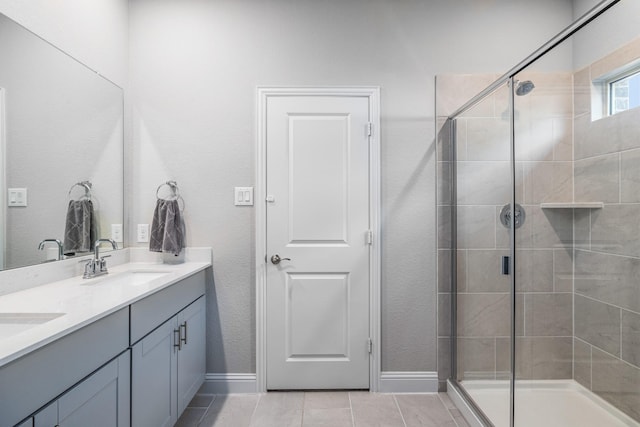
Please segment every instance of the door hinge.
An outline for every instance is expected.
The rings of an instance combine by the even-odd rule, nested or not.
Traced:
[[[371,338],[368,338],[367,341],[367,345],[368,353],[371,354],[373,349],[373,343]]]
[[[365,240],[366,238],[366,244],[371,245],[373,245],[373,231],[371,230],[367,230]]]
[[[368,122],[366,126],[367,137],[368,136],[372,136],[373,132],[373,124],[370,122]]]

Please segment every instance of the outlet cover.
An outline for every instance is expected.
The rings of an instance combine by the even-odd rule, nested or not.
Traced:
[[[123,228],[122,224],[111,224],[111,239],[118,243],[122,243],[123,241]]]
[[[137,242],[142,243],[150,242],[149,241],[149,224],[138,224],[137,227]]]

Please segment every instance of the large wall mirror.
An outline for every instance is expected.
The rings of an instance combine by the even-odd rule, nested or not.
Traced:
[[[0,13],[0,189],[0,225],[0,270],[42,263],[60,258],[56,241],[40,244],[48,238],[64,242],[62,258],[89,253],[92,249],[92,242],[97,238],[112,238],[112,225],[123,225],[123,100],[122,89],[84,65]]]

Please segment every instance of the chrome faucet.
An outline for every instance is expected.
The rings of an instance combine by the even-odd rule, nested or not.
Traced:
[[[52,242],[57,244],[58,248],[57,260],[62,260],[63,258],[63,246],[62,242],[58,239],[44,239],[44,240],[40,242],[38,248],[39,250],[43,250],[45,248],[45,244],[48,242]]]
[[[114,240],[110,239],[103,238],[96,241],[94,247],[94,258],[86,261],[83,277],[85,279],[97,277],[103,275],[108,274],[108,271],[106,263],[106,258],[110,257],[110,255],[107,255],[100,257],[99,252],[99,248],[101,243],[110,243],[115,251],[117,248],[117,244]]]
[[[99,248],[101,243],[104,242],[109,243],[111,244],[113,249],[116,250],[118,249],[117,244],[114,240],[105,238],[101,238],[96,241],[94,247],[94,258],[96,261],[100,258],[99,255]]]

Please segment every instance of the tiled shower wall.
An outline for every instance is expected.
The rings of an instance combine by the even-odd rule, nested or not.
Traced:
[[[602,117],[602,91],[598,82],[600,78],[640,58],[640,40],[636,40],[611,54],[574,74],[575,150],[575,201],[593,201],[604,202],[603,209],[575,210],[576,243],[575,258],[575,338],[574,379],[640,422],[640,111],[637,109]]]
[[[516,99],[516,132],[520,135],[524,149],[516,149],[516,197],[527,213],[527,218],[517,237],[518,258],[517,339],[517,379],[563,379],[572,377],[572,289],[571,276],[572,217],[560,212],[540,209],[540,203],[572,200],[572,117],[571,74],[520,76],[535,79],[536,89],[529,96]],[[457,120],[458,240],[458,377],[468,379],[508,379],[510,347],[510,279],[500,274],[500,257],[509,253],[509,231],[499,223],[499,211],[510,199],[510,191],[508,89],[503,87]],[[450,288],[450,185],[452,178],[448,129],[442,127],[447,116],[498,76],[476,76],[446,75],[437,78],[437,110],[441,131],[438,138],[439,220],[439,374],[442,381],[449,376]]]

